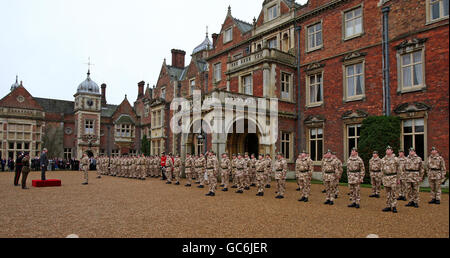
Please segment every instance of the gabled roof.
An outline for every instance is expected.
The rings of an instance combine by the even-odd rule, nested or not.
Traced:
[[[197,65],[197,68],[199,72],[205,72],[207,69],[208,68],[207,65],[206,61],[202,60],[195,60],[195,64]]]
[[[233,18],[235,23],[242,33],[243,34],[247,33],[247,32],[252,30],[253,29],[253,25],[249,23],[243,21],[236,18]]]
[[[291,8],[295,7],[295,8],[303,6],[295,2],[295,0],[282,0]]]
[[[34,98],[25,88],[22,84],[20,86],[12,90],[10,93],[0,100],[0,106],[3,107],[17,108],[44,111],[43,107],[37,102]],[[23,97],[23,99],[18,97]],[[18,100],[21,99],[20,101]]]
[[[101,116],[104,117],[112,117],[116,110],[117,110],[118,106],[116,105],[109,105],[109,103],[106,107],[102,107]]]
[[[175,80],[179,81],[186,69],[187,68],[179,68],[167,65],[169,75],[171,80]]]

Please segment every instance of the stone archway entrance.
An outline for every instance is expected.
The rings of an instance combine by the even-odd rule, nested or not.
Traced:
[[[249,120],[245,120],[244,125],[245,123],[245,128],[244,133],[229,133],[227,137],[227,143],[226,152],[230,154],[230,155],[239,153],[243,155],[247,151],[249,155],[253,154],[257,157],[261,152],[262,154],[260,143],[260,133],[257,127],[257,133],[249,133],[248,126]],[[235,130],[236,122],[232,126],[234,132],[238,131]]]

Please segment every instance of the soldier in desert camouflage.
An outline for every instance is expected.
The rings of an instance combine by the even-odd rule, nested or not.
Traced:
[[[264,196],[264,192],[265,182],[266,182],[264,173],[265,173],[266,162],[264,159],[264,155],[260,153],[259,158],[255,163],[256,173],[256,177],[258,192],[256,195],[259,196]]]
[[[200,184],[198,187],[199,188],[204,188],[205,180],[205,174],[206,160],[203,154],[201,153],[197,159],[195,160],[197,174],[198,180]]]
[[[255,154],[251,154],[250,161],[250,171],[249,175],[250,179],[250,186],[252,187],[256,186],[256,165],[255,167],[256,159]]]
[[[339,194],[339,183],[343,173],[343,165],[341,160],[337,157],[337,153],[336,152],[332,152],[332,157],[334,160],[335,166],[337,167],[337,171],[336,176],[334,183],[335,187],[335,199],[337,199]]]
[[[407,182],[407,176],[406,172],[404,168],[406,162],[406,158],[405,154],[403,150],[399,150],[399,154],[398,159],[400,170],[400,183],[398,187],[398,196],[397,200],[402,201],[406,201],[407,185],[406,180]]]
[[[194,169],[194,161],[191,155],[189,153],[186,155],[185,164],[185,171],[187,182],[186,187],[191,187],[192,185],[192,172]]]
[[[348,207],[353,208],[360,208],[360,185],[363,181],[365,173],[365,169],[363,160],[359,157],[357,148],[353,148],[350,156],[347,162],[347,168],[348,184],[350,191],[350,196],[352,204],[348,205]]]
[[[423,165],[422,158],[417,155],[414,148],[410,148],[408,157],[407,158],[404,167],[407,179],[407,197],[409,202],[405,207],[412,207],[419,208],[419,197],[420,183],[422,183],[425,171]]]
[[[277,158],[277,159],[274,164],[275,174],[275,179],[277,182],[277,191],[278,195],[274,198],[280,199],[283,199],[286,188],[286,179],[288,167],[287,162],[283,156],[282,157],[282,153],[278,153]]]
[[[232,188],[238,188],[237,185],[236,168],[237,160],[238,162],[236,154],[232,154],[232,158],[231,162],[232,166],[232,181],[233,185]]]
[[[241,194],[244,192],[245,182],[245,172],[247,168],[247,163],[240,153],[238,156],[236,163],[236,175],[235,173],[237,184],[238,190],[235,192]]]
[[[427,172],[428,177],[431,190],[430,194],[432,199],[428,204],[435,204],[439,205],[441,198],[441,184],[445,183],[447,170],[446,172],[445,162],[443,158],[439,154],[436,148],[434,146],[431,151],[431,155],[430,155],[426,164]]]
[[[381,187],[382,181],[383,176],[381,172],[381,162],[382,162],[378,155],[378,151],[374,151],[373,153],[373,157],[370,159],[369,164],[369,171],[371,179],[372,189],[372,195],[368,196],[371,198],[380,198]]]
[[[84,178],[84,183],[81,184],[85,185],[88,185],[88,178],[89,162],[89,158],[86,153],[84,153],[81,160],[81,167],[80,167],[83,172]]]
[[[218,166],[218,162],[217,158],[213,152],[210,152],[206,162],[206,171],[209,188],[209,193],[205,195],[208,196],[215,196],[215,192],[217,184]]]
[[[224,188],[221,190],[225,192],[228,191],[228,187],[230,179],[231,167],[231,162],[226,153],[222,153],[222,158],[220,162],[220,173],[222,178],[223,186]]]
[[[334,184],[336,177],[337,172],[337,168],[335,165],[334,160],[332,157],[332,151],[328,150],[326,154],[324,156],[322,162],[322,172],[323,182],[325,186],[326,196],[326,200],[325,204],[334,205],[334,197],[335,193]]]
[[[265,172],[265,181],[266,185],[265,188],[271,188],[272,174],[272,160],[270,154],[266,154],[266,158],[265,159],[266,163]]]
[[[296,162],[295,170],[297,179],[298,179],[298,184],[300,188],[301,196],[301,198],[297,201],[304,202],[308,202],[309,200],[310,191],[311,187],[311,181],[314,168],[313,163],[313,162],[308,156],[305,150],[299,156]]]
[[[382,180],[383,185],[387,195],[386,200],[386,207],[382,212],[388,212],[392,211],[393,213],[397,213],[397,205],[396,188],[399,182],[401,172],[401,168],[399,165],[398,160],[393,152],[392,147],[388,146],[386,150],[386,154],[381,163],[381,171],[383,175]]]
[[[172,157],[172,153],[169,153],[166,160],[166,168],[167,180],[166,184],[172,184],[174,169],[174,161]]]
[[[174,176],[176,181],[175,185],[180,185],[180,176],[182,163],[181,159],[177,153],[174,159]]]

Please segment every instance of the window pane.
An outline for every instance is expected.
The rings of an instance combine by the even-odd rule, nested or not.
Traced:
[[[345,16],[346,16],[346,20],[348,20],[352,18],[353,18],[353,12],[351,11],[352,12],[347,12]]]
[[[319,22],[316,26],[316,31],[318,31],[322,29],[322,24],[320,23]]]
[[[363,72],[362,66],[363,68],[362,63],[359,64],[356,64],[356,74],[362,74]]]
[[[321,102],[323,100],[322,93],[322,84],[319,84],[317,90],[317,99],[316,97],[317,102]]]
[[[356,95],[362,95],[363,93],[363,85],[362,76],[357,76],[357,82],[356,91]]]
[[[347,76],[351,76],[354,75],[354,66],[352,65],[353,66],[348,66],[347,69]]]
[[[310,83],[311,85],[315,84],[315,82],[316,76],[310,76]]]
[[[413,53],[414,63],[416,63],[421,62],[422,58],[422,52],[420,51],[415,52]]]
[[[319,139],[323,138],[323,130],[324,129],[320,128],[318,130],[317,138],[319,138]]]
[[[355,29],[354,34],[358,34],[362,33],[362,18],[357,18],[359,19],[355,19]]]
[[[317,135],[316,129],[311,129],[310,132],[310,139],[316,139],[316,133]]]
[[[355,90],[354,79],[355,78],[351,77],[347,79],[347,96],[349,96],[350,97],[355,95]]]
[[[404,148],[405,150],[409,150],[412,146],[413,148],[412,142],[413,144],[412,140],[413,142],[412,137],[412,135],[405,135],[404,138]]]
[[[444,0],[443,3],[444,12],[444,16],[448,16],[449,14],[449,0]]]
[[[318,46],[322,45],[322,32],[320,32],[316,34],[316,46]]]
[[[346,35],[347,37],[353,35],[353,23],[352,21],[348,21],[345,26],[346,28]]]
[[[404,129],[404,133],[412,133],[412,122],[414,121],[410,120],[406,120],[408,121],[404,121],[403,125]]]
[[[422,134],[418,135],[415,135],[415,148],[417,155],[421,157],[424,161],[424,135]]]
[[[403,66],[407,65],[411,63],[411,56],[410,54],[406,54],[402,56]]]
[[[361,125],[358,125],[357,128],[357,136],[359,137],[361,134]]]
[[[349,126],[348,129],[348,137],[354,137],[355,135],[355,127],[351,126]]]
[[[355,16],[356,17],[361,16],[362,9],[361,8],[357,8],[359,9],[354,10]]]
[[[416,120],[415,121],[415,131],[416,133],[420,133],[424,132],[424,119],[418,119]]]
[[[323,144],[322,140],[318,140],[317,143],[317,148],[318,152],[317,157],[318,155],[318,161],[321,160],[322,160],[323,154],[323,149],[322,142]]]
[[[416,64],[418,65],[414,65],[414,85],[422,85],[423,80],[422,75],[422,64]]]
[[[436,19],[440,17],[439,2],[434,2],[436,3],[431,4],[431,11],[432,19]]]
[[[402,71],[403,71],[403,87],[410,87],[412,86],[411,75],[411,68],[409,65],[408,67],[404,67]]]
[[[316,93],[315,91],[316,87],[314,86],[310,86],[310,102],[312,103],[316,102],[315,99]]]
[[[358,147],[356,145],[356,139],[352,138],[350,138],[348,144],[349,155],[350,153],[351,155],[351,151],[354,147]]]
[[[316,142],[314,141],[310,141],[310,148],[311,158],[313,161],[317,161],[318,159],[317,160],[316,149]]]

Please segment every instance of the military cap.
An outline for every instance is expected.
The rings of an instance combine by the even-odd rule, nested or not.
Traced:
[[[245,152],[244,155],[249,155],[249,153],[247,152]]]
[[[277,155],[281,155],[282,156],[283,155],[282,152],[278,152]]]
[[[240,152],[239,154],[238,152],[237,156],[241,156]]]
[[[328,153],[332,154],[332,152],[329,148],[326,153]]]
[[[404,153],[404,151],[405,150],[401,149],[397,152],[402,153]]]
[[[378,151],[373,151],[373,154],[379,154]]]
[[[337,152],[332,152],[333,155],[337,155]]]
[[[410,151],[414,151],[415,153],[415,149],[412,147],[408,150]]]
[[[267,154],[265,155],[270,157],[270,154]]]
[[[431,150],[432,151],[437,151],[437,148],[436,147],[432,147]]]
[[[393,148],[392,147],[388,145],[386,149],[386,150],[390,149],[393,150]]]
[[[236,154],[232,154],[232,156],[236,156]]]
[[[163,152],[162,151],[162,155],[165,155],[167,153]]]
[[[354,151],[358,152],[358,150],[355,146],[354,148],[353,146],[352,151]]]

